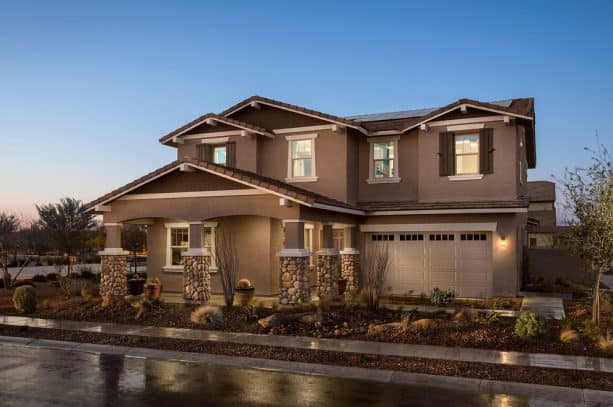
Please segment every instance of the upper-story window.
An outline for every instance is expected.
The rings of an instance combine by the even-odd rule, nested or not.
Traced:
[[[369,183],[391,183],[400,181],[398,174],[398,137],[391,138],[386,137],[370,140],[369,179],[365,180]]]
[[[315,141],[317,134],[306,135],[286,136],[289,145],[288,160],[288,169],[286,181],[302,182],[317,181],[315,162]]]
[[[456,175],[464,175],[479,174],[479,134],[463,134],[455,136],[455,143]]]
[[[393,178],[395,175],[394,161],[395,153],[394,148],[396,144],[392,141],[384,143],[373,143],[373,165],[374,167],[373,172],[374,178]]]
[[[222,145],[218,146],[214,146],[213,149],[213,161],[215,164],[224,165],[226,164],[226,157],[227,149],[226,145]]]

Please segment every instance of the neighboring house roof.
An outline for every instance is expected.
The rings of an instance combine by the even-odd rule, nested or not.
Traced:
[[[256,95],[248,98],[232,106],[221,113],[222,116],[228,116],[254,103],[259,103],[275,107],[318,118],[322,120],[328,121],[340,124],[366,132],[359,124],[352,120],[311,109],[267,98]]]
[[[555,183],[548,181],[529,181],[527,184],[528,193],[528,197],[530,202],[555,202],[556,197],[555,194]]]
[[[463,209],[523,208],[527,206],[527,201],[520,200],[516,201],[462,202],[416,202],[412,201],[388,202],[364,202],[353,205],[343,202],[267,177],[248,171],[223,166],[190,158],[174,161],[147,174],[85,205],[86,211],[96,211],[98,206],[107,204],[154,180],[180,168],[185,165],[239,182],[255,188],[264,190],[308,206],[365,216],[366,212],[382,211],[434,210]]]
[[[176,137],[200,125],[205,124],[207,120],[211,120],[229,125],[240,129],[259,134],[274,137],[274,135],[267,130],[261,127],[213,113],[208,113],[171,132],[159,139],[160,143],[166,143],[173,140]]]

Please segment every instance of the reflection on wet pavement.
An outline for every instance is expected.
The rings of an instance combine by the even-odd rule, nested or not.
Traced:
[[[108,355],[0,345],[0,406],[46,406],[50,405],[73,406],[170,405],[229,405],[292,406],[296,405],[339,406],[353,405],[390,406],[400,405],[425,406],[525,406],[534,404],[513,396],[469,393],[426,387],[399,385],[311,376],[179,362]]]

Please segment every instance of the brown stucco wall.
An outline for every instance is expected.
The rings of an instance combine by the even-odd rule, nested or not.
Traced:
[[[493,142],[494,146],[494,174],[485,174],[482,180],[450,181],[447,176],[439,176],[439,158],[438,154],[439,132],[446,131],[445,127],[433,127],[426,131],[419,130],[418,154],[419,158],[418,195],[420,201],[442,201],[513,200],[517,198],[517,169],[518,163],[516,158],[517,136],[515,126],[508,126],[500,122],[489,122],[484,126],[494,128]]]
[[[183,172],[176,170],[168,174],[136,189],[130,192],[135,194],[156,193],[186,192],[197,191],[230,190],[241,189],[251,189],[247,186],[203,171]]]

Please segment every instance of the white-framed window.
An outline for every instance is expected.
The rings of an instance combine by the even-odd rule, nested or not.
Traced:
[[[479,166],[479,134],[459,134],[455,136],[455,152],[456,168],[455,175],[474,175],[479,174],[480,169]]]
[[[167,234],[167,248],[165,266],[164,268],[170,270],[184,270],[181,261],[182,252],[188,250],[190,241],[189,224],[185,223],[170,223],[165,225]],[[218,222],[203,222],[203,234],[202,247],[208,250],[210,257],[209,271],[213,272],[217,271],[215,255],[215,230]]]
[[[167,225],[167,247],[166,266],[169,268],[181,268],[181,253],[189,248],[189,227],[187,224],[183,225],[176,224],[174,225]]]
[[[398,169],[398,144],[399,136],[393,137],[379,137],[369,140],[370,145],[369,162],[369,178],[366,183],[394,183],[400,181]]]
[[[308,182],[317,181],[316,171],[315,150],[315,140],[318,134],[308,134],[306,135],[301,135],[285,136],[288,143],[288,168],[286,181],[293,182]]]
[[[227,160],[226,156],[227,150],[226,145],[218,145],[212,147],[213,162],[216,164],[221,165],[226,165]]]

